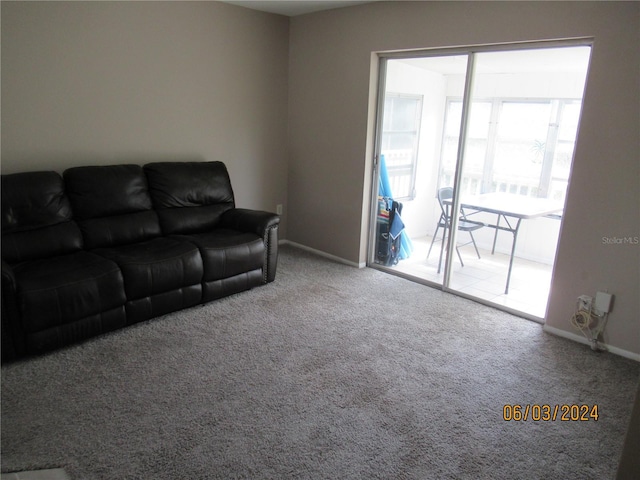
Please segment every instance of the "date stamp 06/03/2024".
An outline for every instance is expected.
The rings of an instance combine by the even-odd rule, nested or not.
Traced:
[[[581,404],[557,404],[553,405],[545,404],[505,404],[503,407],[503,421],[534,421],[538,422],[555,421],[597,421],[599,417],[599,411],[598,404],[591,405]]]

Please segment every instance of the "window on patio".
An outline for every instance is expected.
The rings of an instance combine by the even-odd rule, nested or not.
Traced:
[[[494,98],[474,101],[471,108],[465,170],[460,187],[463,194],[502,192],[564,201],[574,146],[581,103],[579,99],[556,99],[516,100],[504,98]],[[455,169],[462,104],[462,99],[448,98],[447,104],[439,179],[442,186],[452,185]]]

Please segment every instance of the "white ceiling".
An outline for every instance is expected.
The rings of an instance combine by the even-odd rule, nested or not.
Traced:
[[[231,0],[233,1],[222,0],[226,3],[263,11],[288,16],[294,16],[326,10],[356,5],[366,3],[371,3],[371,0],[357,0],[353,1],[331,0],[257,0],[241,1]],[[376,2],[381,0],[372,0]]]
[[[579,49],[522,50],[515,52],[507,52],[484,55],[481,66],[482,73],[491,73],[543,71],[581,71],[588,62],[589,54],[589,48]],[[384,0],[217,0],[243,7],[291,17],[321,11],[375,2]],[[444,56],[426,59],[417,58],[401,60],[421,68],[445,74],[463,74],[466,69],[466,56],[455,57]]]

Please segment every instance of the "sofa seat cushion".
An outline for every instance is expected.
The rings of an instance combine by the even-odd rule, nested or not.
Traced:
[[[175,238],[157,238],[143,242],[115,247],[96,249],[96,253],[109,259],[118,264],[123,274],[126,296],[129,301],[151,296],[162,293],[201,283],[203,274],[202,259],[197,247],[191,243]]]
[[[179,238],[185,238],[197,245],[201,253],[204,264],[204,282],[228,278],[257,269],[261,269],[264,263],[265,249],[263,239],[254,233],[241,232],[229,229],[216,229],[206,233],[182,236]]]
[[[95,254],[81,251],[72,254],[20,263],[13,268],[18,288],[18,307],[21,311],[24,330],[28,333],[37,332],[81,319],[123,306],[126,300],[121,272],[116,264]],[[124,326],[124,316],[122,322]]]

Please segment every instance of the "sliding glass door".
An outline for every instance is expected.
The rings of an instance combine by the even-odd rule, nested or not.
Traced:
[[[401,272],[410,259],[428,257],[424,242],[420,240],[439,218],[441,214],[440,205],[433,199],[439,183],[437,174],[443,157],[447,165],[456,165],[457,145],[442,145],[444,123],[443,119],[447,114],[447,97],[464,95],[464,81],[451,82],[452,74],[464,78],[467,62],[467,55],[444,55],[416,58],[384,59],[382,66],[379,105],[377,158],[378,170],[375,204],[376,208],[372,263],[384,267],[392,267]],[[443,276],[429,265],[417,265],[419,277],[441,285]],[[390,201],[398,202],[402,209],[398,214],[405,228],[399,238],[391,228],[394,217],[393,205]],[[432,259],[440,260],[441,272],[445,262],[443,244],[439,242],[428,255]],[[450,119],[445,127],[459,135],[461,117],[458,113],[457,118]]]
[[[430,284],[534,317],[544,316],[573,155],[590,51],[588,41],[554,44],[472,49],[460,52],[423,52],[414,56],[396,55],[381,58],[381,66],[376,153],[375,213],[372,217],[370,264]]]

